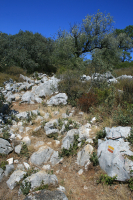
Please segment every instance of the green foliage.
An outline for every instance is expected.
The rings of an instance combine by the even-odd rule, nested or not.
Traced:
[[[24,156],[28,158],[29,158],[29,151],[27,145],[24,143],[22,143],[22,147],[20,153],[20,155]]]
[[[132,125],[133,123],[133,106],[129,109],[122,109],[122,107],[118,106],[117,110],[114,112],[113,116],[113,120],[116,125],[126,126],[128,125]]]
[[[54,42],[55,41],[50,38],[46,38],[41,35],[42,34],[37,33],[33,34],[32,32],[26,31],[24,33],[21,29],[18,34],[12,35],[8,35],[1,32],[0,35],[0,45],[1,43],[0,52],[0,70],[4,72],[6,68],[14,66],[18,66],[24,69],[25,69],[29,72],[34,72],[35,70],[39,71],[43,71],[48,73],[55,72],[56,68],[51,64],[51,55],[54,49]]]
[[[44,184],[44,181],[42,181],[41,185],[33,190],[36,191],[41,190],[48,189],[49,185],[48,187],[48,184]]]
[[[0,164],[0,169],[1,167],[4,171],[6,169],[6,165],[8,165],[8,161],[2,161]]]
[[[9,132],[8,131],[4,131],[3,135],[3,139],[8,140],[10,136]]]
[[[133,144],[133,128],[132,126],[130,134],[127,138],[128,142],[130,142],[132,146]]]
[[[29,168],[26,173],[26,175],[25,173],[23,179],[26,179],[27,177],[32,175],[33,174],[38,172],[38,170],[36,170],[33,168]]]
[[[59,118],[58,121],[58,128],[60,131],[63,125],[63,120]]]
[[[131,190],[132,192],[133,190],[133,177],[131,178],[130,178],[128,182],[128,186]]]
[[[114,68],[117,69],[122,69],[126,68],[133,67],[133,61],[130,62],[126,61],[124,62],[120,62],[117,64],[116,64]]]
[[[104,129],[99,131],[96,133],[96,136],[94,140],[92,141],[94,141],[94,145],[97,146],[98,144],[98,139],[101,139],[106,137],[106,133]]]
[[[77,154],[78,144],[78,140],[79,136],[78,135],[74,135],[74,140],[73,145],[70,145],[70,148],[68,150],[64,148],[63,148],[59,154],[60,157],[64,157],[67,156],[68,157],[72,155],[72,156]]]
[[[55,140],[59,139],[58,138],[58,133],[54,133],[47,135],[47,137],[52,138]]]
[[[23,194],[26,195],[28,194],[31,188],[31,183],[28,181],[24,180],[24,183],[21,183],[20,188]]]
[[[97,182],[97,183],[101,183],[107,185],[112,185],[116,179],[117,175],[112,177],[109,176],[105,174],[101,174],[101,175],[98,181]]]
[[[68,103],[72,105],[72,106],[76,106],[76,99],[80,97],[83,93],[84,92],[84,88],[82,86],[82,82],[78,80],[80,80],[80,73],[76,71],[74,72],[68,70],[65,74],[62,75],[63,77],[61,82],[59,82],[58,87],[59,92],[63,92],[67,94],[68,98]]]
[[[95,166],[99,164],[98,158],[96,152],[92,152],[94,153],[90,156],[90,160],[93,164],[93,166]]]

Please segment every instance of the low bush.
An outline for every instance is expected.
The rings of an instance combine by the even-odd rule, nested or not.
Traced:
[[[132,192],[133,190],[133,177],[131,178],[130,178],[128,182],[128,186],[131,190]]]
[[[20,155],[24,156],[28,158],[29,158],[29,151],[27,146],[24,142],[22,145],[22,147],[20,153]]]
[[[113,120],[115,124],[115,125],[119,125],[123,126],[132,125],[133,123],[133,106],[130,107],[126,109],[122,109],[122,107],[118,106],[113,115]]]
[[[96,136],[94,140],[93,141],[95,146],[97,147],[98,143],[98,139],[101,139],[106,137],[106,133],[104,129],[99,131],[96,133]]]
[[[92,152],[94,153],[90,156],[90,160],[93,164],[93,166],[95,166],[99,164],[98,158],[96,152]]]
[[[107,185],[112,185],[116,179],[117,176],[115,176],[111,177],[105,174],[101,174],[99,180],[97,181],[98,185],[100,183]]]
[[[0,169],[1,167],[4,171],[6,169],[6,165],[8,165],[8,161],[2,161],[0,164]]]
[[[87,93],[86,93],[81,96],[77,101],[77,104],[80,109],[85,112],[89,112],[90,107],[91,107],[97,104],[98,101],[97,96],[97,95],[91,92]]]
[[[79,136],[78,135],[74,135],[74,140],[73,145],[70,145],[70,148],[68,150],[64,148],[63,148],[59,154],[60,157],[64,157],[65,156],[69,157],[71,154],[72,156],[77,154],[78,144],[78,140]]]
[[[20,188],[23,194],[26,195],[28,194],[31,188],[31,183],[28,181],[24,180],[24,183],[21,183]]]
[[[12,66],[12,67],[7,68],[5,72],[8,74],[10,74],[12,76],[20,76],[20,74],[26,75],[26,71],[25,70],[21,68],[16,66]]]
[[[131,145],[133,145],[133,128],[132,126],[130,134],[127,138],[128,142],[130,142]]]

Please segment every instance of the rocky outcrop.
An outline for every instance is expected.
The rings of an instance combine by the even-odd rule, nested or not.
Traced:
[[[101,140],[98,140],[98,149],[97,154],[100,166],[109,176],[114,177],[112,176],[117,176],[117,180],[121,181],[125,181],[129,179],[131,174],[130,172],[133,167],[133,163],[131,160],[129,163],[129,159],[125,156],[133,156],[133,152],[131,151],[129,146],[129,142],[125,142],[124,138],[126,138],[130,133],[130,131],[131,127],[116,127],[110,128],[106,127],[105,129],[107,136],[106,135],[105,141]]]

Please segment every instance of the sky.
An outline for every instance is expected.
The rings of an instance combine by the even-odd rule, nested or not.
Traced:
[[[133,0],[0,0],[0,31],[4,33],[11,34],[16,34],[21,30],[25,31],[26,30],[31,31],[34,33],[38,32],[39,33],[46,37],[54,37],[59,29],[66,30],[70,31],[70,24],[72,25],[75,23],[81,23],[83,18],[84,20],[87,15],[92,15],[97,13],[98,8],[102,12],[108,14],[109,12],[111,16],[113,16],[115,22],[114,27],[119,29],[123,29],[129,25],[133,25]],[[133,52],[132,57],[133,59]]]

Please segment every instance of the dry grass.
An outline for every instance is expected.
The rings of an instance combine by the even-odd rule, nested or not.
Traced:
[[[89,200],[93,199],[100,200],[107,200],[105,199],[114,200],[126,200],[133,199],[133,196],[128,187],[127,184],[120,184],[116,182],[113,186],[109,186],[95,183],[103,172],[99,166],[95,167],[93,165],[89,165],[88,170],[89,171],[85,171],[81,166],[76,165],[77,156],[71,156],[68,158],[64,158],[62,162],[50,168],[58,178],[59,185],[64,186],[66,190],[66,194],[69,200]],[[31,139],[31,144],[28,148],[30,155],[34,152],[38,150],[41,146],[35,147],[35,144],[39,141],[43,141],[45,146],[46,145],[52,148],[52,149],[60,151],[62,144],[56,145],[55,140],[47,137],[45,133],[43,128],[37,132],[33,132],[34,128],[40,126],[40,121],[35,120],[33,125],[27,125],[28,127],[32,127],[32,130],[27,133],[24,133],[23,136],[29,135]],[[14,108],[20,112],[24,111],[28,111],[38,109],[43,117],[46,112],[50,113],[51,117],[47,120],[62,118],[62,113],[68,112],[72,110],[72,106],[68,106],[60,107],[61,106],[53,107],[45,107],[42,105],[37,104],[31,105],[23,104],[19,106],[19,102],[14,103],[13,110]],[[19,188],[17,185],[11,192],[7,186],[5,181],[9,178],[5,178],[0,185],[0,200],[10,199],[14,200],[18,199],[24,199],[24,196],[22,195],[18,197],[17,193]],[[87,114],[83,113],[83,115],[79,114],[80,110],[74,108],[75,112],[71,119],[84,124],[88,122],[93,117],[91,114]],[[92,125],[92,129],[90,133],[91,139],[96,135],[97,131],[101,130],[105,125],[111,126],[112,122],[110,118],[103,122],[96,122],[97,127]],[[29,162],[24,157],[20,157],[13,152],[6,157],[12,157],[19,160],[19,163],[23,163],[23,161]],[[78,171],[82,168],[84,171],[82,175],[78,175]],[[60,111],[58,115],[54,115],[56,111]],[[59,170],[58,175],[55,171]],[[95,115],[97,113],[94,113],[94,117]],[[1,158],[4,159],[6,158]]]
[[[115,69],[113,72],[115,76],[116,77],[124,75],[129,75],[133,76],[133,67],[131,67],[127,68]]]

